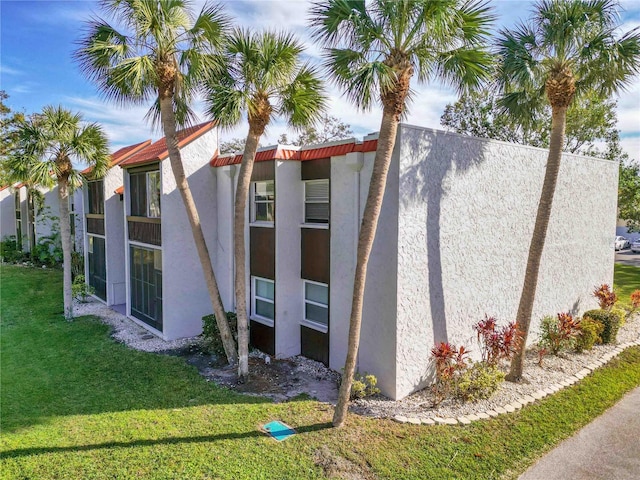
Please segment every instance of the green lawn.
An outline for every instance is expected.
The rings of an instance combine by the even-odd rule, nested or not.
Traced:
[[[640,349],[633,348],[578,384],[517,413],[465,427],[433,427],[402,425],[391,422],[351,416],[342,430],[330,429],[331,408],[308,399],[277,405],[216,387],[205,381],[181,359],[133,351],[109,339],[107,327],[89,317],[66,323],[62,317],[60,271],[2,266],[0,274],[1,354],[1,398],[0,478],[58,478],[299,479],[325,478],[331,470],[338,478],[346,476],[345,469],[358,472],[362,478],[455,478],[466,479],[515,478],[539,456],[619,400],[626,392],[640,384]],[[299,434],[280,444],[258,432],[258,427],[272,419],[279,419],[295,427]],[[317,462],[321,457],[323,465],[333,467],[325,471]]]
[[[614,289],[618,296],[621,303],[626,304],[630,304],[630,296],[633,291],[640,289],[640,268],[629,265],[615,264],[614,277]]]

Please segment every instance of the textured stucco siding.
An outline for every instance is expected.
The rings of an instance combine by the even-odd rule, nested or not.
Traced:
[[[15,204],[14,190],[11,188],[6,188],[0,192],[0,239],[4,239],[4,237],[16,235]]]
[[[74,224],[75,228],[74,243],[75,250],[80,253],[84,252],[85,229],[84,226],[84,214],[83,191],[82,187],[79,187],[72,192],[74,203]]]
[[[215,252],[215,260],[214,267],[220,293],[226,311],[235,311],[234,278],[233,223],[233,216],[235,197],[235,189],[239,167],[234,165],[211,169],[215,175],[216,189],[216,196],[217,238],[207,238],[211,249]]]
[[[163,277],[163,335],[166,340],[170,340],[197,335],[202,332],[202,317],[213,310],[185,208],[180,194],[176,186],[169,159],[161,162],[162,190],[161,206],[162,224]],[[216,189],[215,172],[209,167],[208,162],[216,148],[217,138],[215,130],[211,130],[181,149],[183,165],[194,198],[209,251],[211,256],[217,239],[216,218]]]
[[[301,271],[301,231],[300,226],[303,220],[303,208],[304,202],[303,183],[301,179],[301,162],[287,161],[276,161],[275,168],[275,251],[276,266],[275,271],[275,352],[278,359],[300,354],[300,321],[304,318],[303,305],[303,283],[300,275]]]
[[[58,189],[57,185],[50,189],[41,189],[43,196],[43,208],[39,213],[36,206],[36,216],[35,227],[36,243],[43,237],[50,236],[52,233],[52,228],[55,221],[61,221],[60,216],[58,193]],[[22,218],[27,219],[27,202],[24,200]],[[27,221],[23,219],[23,234],[26,234],[25,226]]]
[[[355,153],[332,158],[331,181],[331,234],[330,367],[339,371],[343,366],[346,356],[356,258],[358,232],[367,197],[375,153],[370,152],[363,154]],[[362,322],[361,337],[357,367],[359,371],[376,374],[381,392],[390,397],[395,397],[396,292],[397,251],[398,177],[398,162],[391,167],[376,236],[368,267]]]
[[[488,313],[505,323],[514,319],[521,291],[529,247],[546,164],[548,151],[403,125],[398,140],[400,148],[398,239],[398,288],[397,397],[403,397],[429,382],[431,373],[429,354],[434,343],[442,341],[468,345],[478,354],[472,325]],[[535,340],[540,318],[544,315],[565,311],[581,312],[596,305],[590,294],[595,284],[613,281],[613,253],[610,237],[615,228],[618,164],[593,158],[564,155],[542,260],[531,328],[530,342]]]
[[[120,195],[115,193],[116,189],[123,185],[123,170],[119,167],[114,167],[109,170],[104,178],[104,187],[105,209],[104,208],[107,287],[107,305],[123,305],[126,301],[125,236],[124,200],[120,200]]]

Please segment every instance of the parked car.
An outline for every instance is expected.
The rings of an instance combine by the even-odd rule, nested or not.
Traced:
[[[635,253],[640,253],[640,237],[633,242],[631,243],[630,247],[632,252]]]
[[[616,251],[629,248],[630,246],[628,239],[622,236],[616,236],[614,246],[614,248]]]

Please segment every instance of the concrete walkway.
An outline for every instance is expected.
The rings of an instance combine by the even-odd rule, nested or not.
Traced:
[[[576,434],[563,442],[542,458],[521,476],[519,480],[606,480],[640,480],[640,386],[626,395],[622,400]]]

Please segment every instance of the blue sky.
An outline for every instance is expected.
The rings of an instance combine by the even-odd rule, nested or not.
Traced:
[[[161,134],[143,120],[148,107],[119,107],[103,100],[93,85],[85,79],[71,57],[76,42],[83,32],[83,22],[93,14],[100,14],[98,3],[93,1],[30,1],[0,0],[0,87],[10,95],[8,103],[12,109],[29,113],[38,111],[48,104],[60,104],[67,108],[84,113],[86,119],[103,124],[114,149],[150,138],[157,139]],[[225,1],[229,13],[235,18],[238,24],[247,27],[281,29],[285,27],[294,32],[307,46],[307,53],[313,61],[319,61],[319,49],[310,41],[306,24],[309,4],[306,0],[288,1],[264,0]],[[447,103],[455,102],[457,95],[450,89],[437,84],[416,87],[416,93],[406,122],[429,127],[440,128],[439,119]],[[623,146],[632,158],[640,160],[640,78],[636,78],[629,91],[620,96],[618,108],[618,127],[622,132]],[[364,113],[357,111],[335,88],[330,88],[330,113],[351,125],[356,137],[379,130],[380,113],[377,109]],[[532,4],[530,0],[493,0],[498,18],[497,27],[512,26],[519,18],[526,18]],[[640,25],[640,0],[623,0],[622,27],[625,31]],[[263,144],[274,143],[280,134],[286,131],[285,125],[278,121],[268,131]],[[241,126],[236,129],[222,134],[223,139],[246,136],[246,126]],[[195,1],[197,9],[204,2]]]

